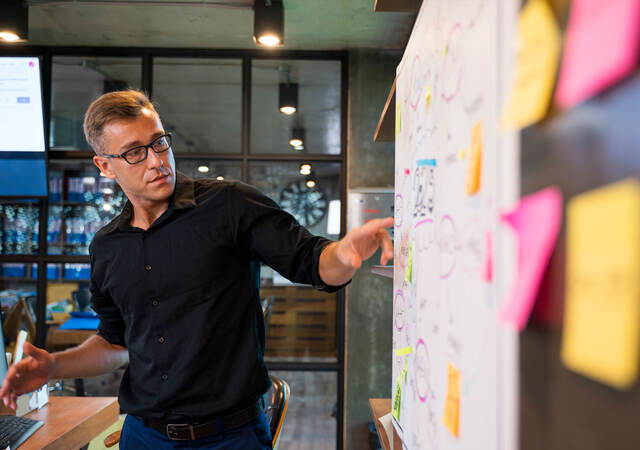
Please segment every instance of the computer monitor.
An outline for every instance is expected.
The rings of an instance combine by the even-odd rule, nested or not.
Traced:
[[[47,196],[46,151],[42,97],[40,62],[38,57],[12,57],[2,56],[0,60],[0,197],[14,197],[31,198]]]

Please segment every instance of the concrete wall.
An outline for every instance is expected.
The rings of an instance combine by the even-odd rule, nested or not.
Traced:
[[[354,277],[346,295],[346,324],[345,449],[370,449],[368,425],[371,416],[368,404],[368,398],[391,397],[392,311],[392,280],[370,273],[371,266],[379,263],[379,253],[368,260]],[[401,52],[361,51],[351,51],[349,59],[349,94],[348,163],[348,189],[368,187],[394,188],[394,143],[373,143],[373,136],[388,93],[395,77],[395,71],[401,57]]]

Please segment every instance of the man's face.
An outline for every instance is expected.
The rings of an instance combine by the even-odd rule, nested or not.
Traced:
[[[172,149],[158,154],[148,147],[147,158],[141,162],[131,165],[122,158],[106,158],[98,155],[93,158],[95,164],[106,177],[116,180],[126,195],[133,203],[144,207],[166,202],[174,190],[176,178],[175,171],[175,162]],[[103,129],[103,145],[102,152],[106,154],[118,155],[134,147],[149,144],[156,138],[166,133],[159,118],[153,111],[145,108],[138,118],[127,120],[119,120],[108,123]]]

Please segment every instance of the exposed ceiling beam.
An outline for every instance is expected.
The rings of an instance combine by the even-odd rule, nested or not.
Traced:
[[[417,12],[423,0],[375,0],[374,9],[375,12],[408,12],[413,13]]]
[[[110,0],[30,0],[26,2],[29,7],[44,6],[79,5],[85,6],[90,5],[115,6],[192,6],[196,7],[211,6],[223,7],[237,9],[249,9],[253,8],[253,1],[217,1],[205,0],[197,1],[193,0],[179,1],[158,1],[126,0],[116,1]]]

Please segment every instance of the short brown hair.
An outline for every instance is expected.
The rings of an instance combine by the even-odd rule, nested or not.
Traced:
[[[157,112],[154,106],[147,96],[141,91],[130,89],[132,90],[110,92],[101,96],[91,103],[85,115],[83,128],[87,141],[96,153],[103,152],[102,145],[103,130],[106,125],[111,122],[117,120],[136,119],[141,113],[142,109],[146,108],[152,110],[157,116]]]

